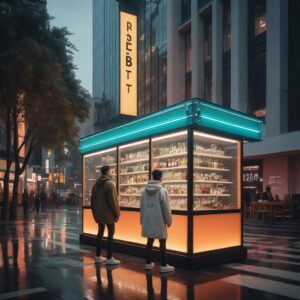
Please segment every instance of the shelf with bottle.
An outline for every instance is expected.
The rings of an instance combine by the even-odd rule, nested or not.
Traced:
[[[170,158],[163,161],[157,160],[155,159],[157,158],[153,158],[153,168],[156,169],[171,169],[186,168],[187,166],[187,156],[179,158]]]
[[[162,157],[166,156],[165,157],[169,156],[170,157],[173,155],[177,156],[179,155],[183,155],[187,153],[187,142],[185,141],[172,142],[170,143],[164,142],[168,139],[165,139],[163,144],[158,145],[153,147],[153,157],[158,158]]]
[[[171,197],[169,201],[171,210],[177,210],[186,211],[187,209],[187,200],[184,196],[184,198],[177,197],[175,198],[176,199],[172,198]]]
[[[224,200],[209,197],[207,198],[202,198],[194,199],[193,207],[194,211],[198,211],[217,210],[222,210],[237,209],[237,207],[231,203],[229,199],[223,198]]]
[[[214,184],[201,184],[195,183],[194,186],[194,196],[199,196],[197,197],[206,196],[214,197],[212,196],[218,197],[222,197],[231,196],[230,193],[230,191],[225,185],[221,184],[216,185]]]
[[[224,175],[216,172],[206,173],[204,173],[194,172],[194,183],[198,183],[217,184],[233,184],[233,182],[229,180],[230,179],[224,177]]]

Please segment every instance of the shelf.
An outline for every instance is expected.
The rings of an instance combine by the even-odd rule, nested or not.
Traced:
[[[194,180],[194,183],[209,183],[224,184],[233,184],[233,182],[225,181],[214,181],[198,180]]]
[[[106,165],[112,166],[116,166],[117,164],[118,163],[109,164],[108,162]],[[104,165],[96,165],[96,168],[100,168]]]
[[[192,196],[199,197],[229,197],[232,195],[228,194],[195,194]]]
[[[180,152],[182,153],[170,154],[157,156],[153,156],[153,160],[158,159],[169,158],[183,156],[187,156],[187,152]]]
[[[230,159],[234,158],[232,156],[222,155],[207,154],[203,153],[204,154],[198,153],[194,153],[195,156],[208,157],[217,158],[226,159]]]
[[[166,180],[168,181],[163,181],[163,184],[167,184],[178,183],[182,183],[186,184],[187,182],[187,180]]]
[[[203,170],[219,171],[222,171],[227,172],[231,170],[229,169],[224,169],[226,168],[222,169],[220,168],[204,167],[198,166],[194,166],[194,169]]]
[[[120,194],[120,197],[141,197],[142,192],[141,194]]]
[[[149,158],[143,158],[145,159],[141,159],[129,161],[125,161],[121,162],[120,160],[120,165],[128,164],[132,164],[142,162],[146,162],[148,161],[149,163]]]
[[[169,194],[169,197],[187,197],[187,194]]]
[[[187,166],[179,166],[177,167],[162,168],[157,168],[160,170],[174,170],[187,169]]]
[[[135,172],[120,173],[120,176],[132,175],[137,174],[147,174],[150,172],[148,171],[133,171]]]
[[[120,184],[120,186],[129,186],[134,185],[132,186],[137,186],[142,185],[140,186],[145,185],[147,185],[147,182],[143,183],[128,183]]]

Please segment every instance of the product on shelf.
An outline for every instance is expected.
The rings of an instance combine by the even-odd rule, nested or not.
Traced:
[[[187,148],[186,135],[183,134],[179,140],[169,140],[167,137],[166,140],[161,140],[157,143],[153,142],[153,159],[152,157],[153,166],[152,164],[153,169],[161,169],[163,173],[163,183],[169,194],[170,202],[170,206],[172,210],[187,210]],[[182,142],[182,138],[184,139]]]
[[[222,140],[212,137],[195,136],[194,153],[194,172],[193,176],[194,182],[194,193],[193,206],[194,210],[214,210],[219,209],[221,210],[237,208],[236,197],[237,197],[235,184],[237,168],[236,170],[237,143],[230,141]]]
[[[120,207],[127,207],[140,208],[140,198],[144,188],[147,183],[149,179],[149,144],[145,143],[137,146],[120,149],[120,170],[119,183],[120,191],[119,189]]]

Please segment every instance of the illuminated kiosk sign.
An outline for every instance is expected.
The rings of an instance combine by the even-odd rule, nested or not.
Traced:
[[[124,12],[120,12],[120,114],[123,115],[133,116],[137,116],[137,16]]]

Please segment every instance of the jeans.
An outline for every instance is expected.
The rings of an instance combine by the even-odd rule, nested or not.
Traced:
[[[159,240],[160,246],[161,264],[161,266],[166,266],[166,239],[161,239]],[[154,241],[154,239],[150,238],[148,238],[146,249],[146,263],[149,264],[152,262],[152,249]]]
[[[113,238],[115,231],[115,224],[104,224],[100,223],[99,225],[98,223],[98,234],[97,239],[96,256],[100,256],[101,255],[102,245],[102,240],[104,232],[105,226],[106,225],[108,230],[107,247],[107,259],[110,259],[112,256],[112,246]]]

